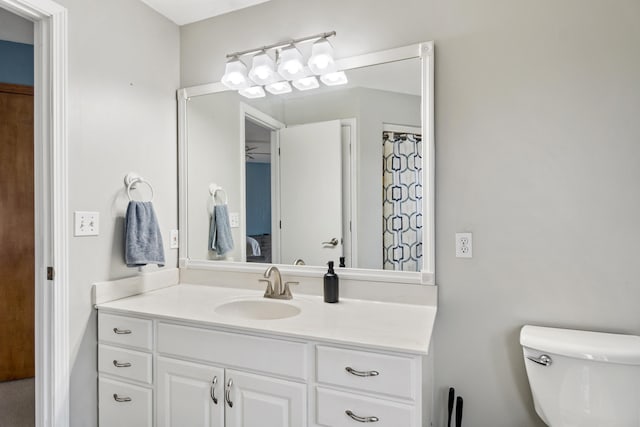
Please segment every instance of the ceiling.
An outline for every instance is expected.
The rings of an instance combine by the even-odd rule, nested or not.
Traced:
[[[270,0],[141,0],[155,10],[179,25],[184,25],[241,9],[265,2]]]

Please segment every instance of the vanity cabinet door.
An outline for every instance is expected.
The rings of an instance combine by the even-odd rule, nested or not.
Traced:
[[[220,368],[162,357],[158,357],[157,366],[157,421],[158,427],[224,427],[224,370]]]
[[[227,390],[225,420],[226,418],[226,427],[305,427],[307,423],[307,408],[306,385],[232,370],[226,370],[225,390]]]

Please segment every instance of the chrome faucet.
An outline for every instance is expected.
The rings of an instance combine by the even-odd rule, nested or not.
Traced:
[[[265,298],[282,299],[292,299],[292,296],[289,285],[292,284],[298,284],[298,282],[286,282],[283,287],[281,274],[279,270],[276,266],[272,265],[265,271],[264,275],[264,279],[259,280],[268,283],[267,288],[264,295]],[[273,287],[269,279],[274,271],[274,276]]]
[[[294,261],[293,265],[295,266],[300,265],[305,265],[305,263],[303,259],[299,258],[298,258]]]

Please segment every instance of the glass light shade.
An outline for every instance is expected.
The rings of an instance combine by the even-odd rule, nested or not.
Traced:
[[[251,70],[249,72],[249,78],[258,85],[265,85],[271,83],[276,80],[275,77],[275,64],[265,51],[257,54],[253,58]]]
[[[246,97],[247,98],[261,98],[266,96],[265,92],[261,86],[251,86],[253,87],[244,88],[239,90],[238,93],[242,96]]]
[[[335,62],[333,58],[333,49],[330,43],[324,37],[314,43],[312,47],[312,52],[308,62],[308,66],[314,74],[318,75],[335,72],[336,68]]]
[[[311,77],[306,77],[292,82],[293,86],[297,89],[301,91],[309,90],[318,88],[319,86],[318,79],[314,76],[309,76]]]
[[[343,70],[336,72],[325,74],[320,76],[320,80],[327,86],[335,86],[349,83],[347,77]]]
[[[225,73],[222,78],[221,81],[224,85],[233,90],[238,90],[249,86],[247,74],[247,68],[245,64],[237,58],[234,58],[227,62],[225,69]]]
[[[279,56],[279,61],[277,71],[285,80],[296,80],[305,77],[306,73],[304,69],[303,57],[299,50],[294,46],[292,45],[281,50]]]
[[[272,83],[270,84],[265,86],[265,89],[272,94],[277,95],[288,93],[292,91],[291,85],[286,81],[281,81],[279,82]]]

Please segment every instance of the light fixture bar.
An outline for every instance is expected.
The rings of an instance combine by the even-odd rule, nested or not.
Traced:
[[[276,49],[303,42],[336,36],[336,31],[331,31],[301,38],[289,40],[290,41],[281,42],[257,48],[232,53],[225,56],[228,58],[239,57],[267,50]]]

